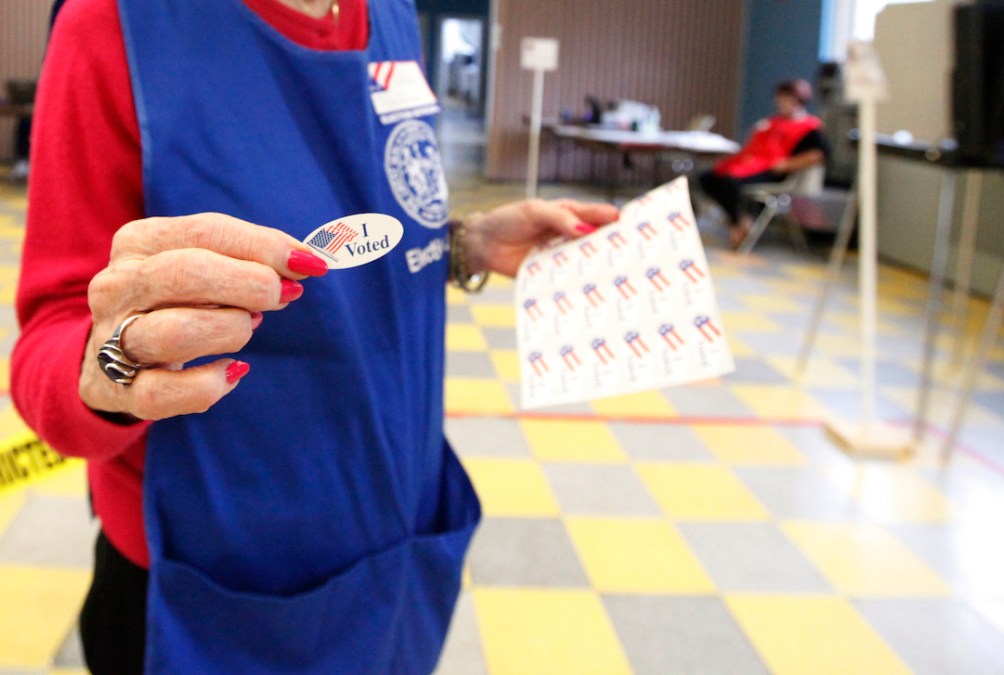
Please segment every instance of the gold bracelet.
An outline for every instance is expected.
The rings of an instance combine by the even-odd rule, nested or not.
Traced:
[[[461,289],[468,293],[476,293],[481,291],[485,285],[490,275],[489,271],[478,272],[471,275],[467,270],[464,252],[464,242],[466,234],[466,228],[468,223],[480,217],[482,213],[473,213],[462,219],[449,222],[449,275],[453,282]]]

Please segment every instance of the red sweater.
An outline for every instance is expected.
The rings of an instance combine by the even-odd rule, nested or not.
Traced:
[[[127,558],[147,568],[149,563],[141,509],[142,479],[147,422],[116,424],[85,407],[78,394],[79,370],[92,323],[87,298],[88,282],[108,263],[112,237],[121,225],[144,216],[140,137],[116,0],[73,0],[59,14],[46,55],[34,114],[27,225],[16,306],[22,333],[12,355],[11,395],[22,417],[48,444],[64,455],[88,458],[88,475],[94,507],[108,538]],[[281,34],[304,47],[321,50],[362,49],[368,40],[366,0],[340,0],[340,20],[311,18],[274,0],[244,0],[247,5]]]

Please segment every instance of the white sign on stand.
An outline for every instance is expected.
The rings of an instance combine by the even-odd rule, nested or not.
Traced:
[[[848,44],[848,55],[845,69],[847,99],[858,102],[859,142],[858,192],[859,202],[859,282],[861,333],[861,404],[860,419],[855,423],[833,422],[827,429],[851,452],[897,458],[908,456],[913,448],[907,435],[900,430],[878,422],[876,418],[877,250],[876,102],[887,97],[885,77],[878,58],[871,43],[856,41]]]
[[[557,70],[559,41],[552,38],[537,38],[529,37],[523,39],[521,46],[521,68],[534,71],[534,76],[527,178],[527,198],[536,198],[537,190],[542,109],[543,85],[544,73]]]

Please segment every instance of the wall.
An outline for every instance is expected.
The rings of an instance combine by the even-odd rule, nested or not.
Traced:
[[[742,88],[742,101],[738,136],[745,137],[756,121],[773,112],[773,91],[777,83],[791,78],[803,78],[814,83],[819,60],[821,28],[823,24],[824,0],[747,0],[747,19],[745,36],[746,54]]]
[[[49,12],[51,3],[40,0],[0,0],[0,86],[4,86],[7,80],[13,78],[37,78],[40,70],[48,29]],[[12,118],[0,118],[0,161],[9,161],[13,155],[13,135],[14,123]],[[4,88],[0,95],[7,95]]]
[[[582,0],[496,0],[500,37],[496,58],[495,87],[486,159],[486,176],[496,179],[524,179],[529,133],[523,117],[529,115],[533,73],[520,69],[519,50],[522,37],[553,37],[560,40],[559,71],[545,75],[544,117],[556,117],[565,106],[581,112],[585,109],[584,96],[593,94],[602,100],[622,98],[644,101],[660,107],[663,128],[680,128],[696,113],[712,113],[719,119],[715,130],[730,136],[735,128],[740,79],[743,19],[742,3],[737,0]],[[553,146],[542,147],[541,175],[547,177],[554,172]],[[579,160],[576,178],[588,169]]]

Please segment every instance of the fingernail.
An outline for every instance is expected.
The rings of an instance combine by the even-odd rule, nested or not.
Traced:
[[[310,253],[298,250],[291,251],[287,265],[290,270],[295,273],[311,276],[320,276],[325,274],[328,270],[327,264],[321,259]]]
[[[285,303],[298,299],[303,294],[303,287],[299,282],[285,279],[281,279],[281,289],[280,302]]]
[[[256,330],[261,324],[263,320],[263,312],[254,311],[250,312],[251,322],[251,326],[252,330]]]
[[[596,231],[596,227],[587,223],[582,222],[574,226],[574,229],[579,232],[584,234],[588,234]]]
[[[250,369],[250,365],[248,363],[241,361],[234,361],[226,368],[226,380],[228,384],[233,384],[238,381],[248,373]]]

